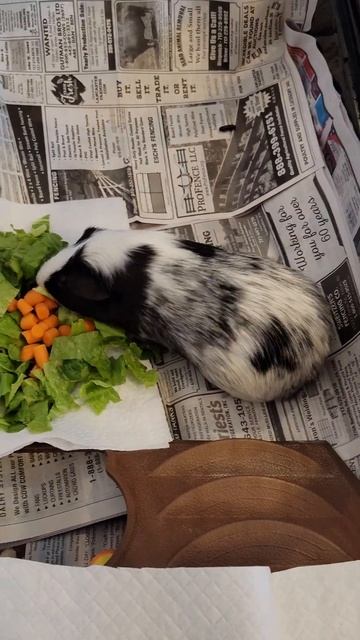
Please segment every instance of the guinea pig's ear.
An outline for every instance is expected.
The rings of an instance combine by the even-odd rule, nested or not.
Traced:
[[[71,276],[68,275],[69,289],[71,290],[71,294],[83,299],[97,301],[102,301],[108,299],[110,295],[110,290],[109,283],[103,275],[93,269],[85,263],[77,261],[75,268],[71,270]]]
[[[97,232],[101,230],[100,228],[94,227],[88,227],[83,233],[81,237],[77,240],[75,244],[77,245],[84,241],[88,239]]]

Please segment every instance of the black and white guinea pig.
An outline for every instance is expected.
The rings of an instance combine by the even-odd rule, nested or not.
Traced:
[[[219,248],[178,239],[167,232],[151,231],[117,231],[88,228],[74,246],[67,247],[45,263],[38,273],[37,280],[58,302],[81,315],[123,327],[134,339],[163,345],[182,354],[198,367],[210,382],[233,396],[252,401],[267,401],[290,395],[317,374],[329,352],[330,334],[329,308],[315,285],[298,272],[270,260],[246,255],[233,255]]]

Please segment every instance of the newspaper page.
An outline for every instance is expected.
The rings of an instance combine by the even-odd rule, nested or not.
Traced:
[[[319,172],[294,187],[270,199],[244,216],[236,216],[225,219],[205,221],[168,229],[179,237],[223,247],[232,252],[241,252],[271,258],[299,270],[317,282],[329,304],[333,320],[333,333],[332,354],[325,369],[317,381],[308,385],[291,400],[265,404],[256,404],[233,398],[213,387],[192,364],[177,355],[165,354],[159,356],[156,363],[160,376],[160,389],[175,438],[208,440],[235,437],[258,438],[269,440],[325,440],[331,443],[343,459],[358,473],[360,465],[350,460],[360,455],[360,272],[356,255],[333,187],[324,172]]]
[[[92,558],[98,553],[104,550],[113,550],[119,548],[125,527],[126,522],[126,518],[121,517],[51,537],[27,543],[25,549],[25,559],[52,564],[74,566],[88,566]]]
[[[272,257],[302,271],[316,281],[329,302],[334,324],[333,348],[328,367],[317,382],[308,386],[291,401],[258,405],[232,398],[212,387],[191,364],[173,354],[159,355],[160,388],[175,438],[208,439],[239,437],[279,440],[328,439],[355,473],[360,474],[359,401],[360,372],[359,333],[359,271],[355,248],[359,246],[359,148],[344,117],[326,67],[311,38],[284,26],[285,15],[302,28],[307,28],[317,3],[313,1],[238,0],[232,3],[212,0],[145,0],[68,0],[60,2],[0,2],[0,100],[0,143],[3,150],[0,173],[2,194],[9,200],[35,204],[118,197],[125,205],[129,222],[173,226],[176,234],[239,251]]]
[[[313,128],[303,90],[298,92],[295,86],[293,64],[287,54],[283,34],[285,1],[263,0],[230,2],[181,0],[177,2],[155,1],[66,0],[62,2],[1,3],[0,56],[1,79],[0,144],[6,150],[0,175],[2,196],[10,200],[35,204],[101,197],[123,199],[130,222],[163,223],[244,212],[257,203],[295,183],[322,166],[323,160],[317,144],[313,144]],[[231,132],[220,129],[229,125],[235,129]]]
[[[314,14],[318,3],[317,0],[290,0],[286,3],[285,12],[285,16],[287,20],[295,25],[299,29],[304,31],[308,31],[311,27]]]
[[[342,104],[339,96],[335,90],[330,72],[324,59],[317,47],[315,39],[305,34],[297,32],[287,27],[286,32],[286,37],[290,53],[298,69],[308,101],[317,137],[344,211],[349,229],[360,258],[360,175],[359,142]]]
[[[92,451],[68,453],[57,451],[42,453],[19,453],[0,459],[0,548],[31,539],[39,538],[64,531],[77,528],[127,513],[125,501],[117,485],[106,473],[104,453]]]

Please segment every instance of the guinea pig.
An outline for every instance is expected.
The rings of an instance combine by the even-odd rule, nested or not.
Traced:
[[[83,316],[122,327],[133,339],[162,345],[181,354],[194,364],[213,385],[240,399],[255,401],[269,401],[290,395],[317,375],[329,353],[331,329],[329,308],[315,284],[296,271],[270,260],[247,255],[231,254],[220,248],[180,239],[165,231],[118,231],[88,228],[74,246],[67,247],[46,262],[39,271],[37,280],[59,303]]]

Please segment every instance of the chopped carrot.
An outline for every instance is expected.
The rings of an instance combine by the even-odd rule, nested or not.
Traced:
[[[38,367],[42,369],[47,362],[48,362],[49,358],[48,350],[44,344],[39,344],[34,347],[34,355],[35,361]]]
[[[56,301],[49,298],[45,298],[43,302],[47,307],[48,307],[49,311],[55,310],[58,306],[58,304]]]
[[[84,319],[84,324],[86,333],[87,332],[94,331],[95,329],[95,324],[92,320],[88,319]]]
[[[41,303],[35,305],[35,310],[36,314],[39,319],[40,320],[44,320],[49,317],[50,313],[49,309],[45,303],[41,302]]]
[[[33,344],[37,342],[40,338],[35,338],[32,332],[32,330],[25,330],[27,331],[23,331],[22,334],[28,344]]]
[[[69,325],[61,325],[58,327],[59,335],[62,336],[70,336],[71,334],[71,326]]]
[[[44,296],[40,293],[32,289],[25,294],[24,299],[27,303],[34,307],[36,305],[44,301]]]
[[[46,322],[40,322],[34,326],[31,330],[33,337],[37,340],[42,338],[45,332],[48,328],[45,323]]]
[[[17,301],[17,308],[23,316],[27,315],[33,310],[33,306],[28,303],[25,299],[21,298]]]
[[[12,299],[9,303],[7,307],[7,311],[10,312],[10,313],[15,311],[16,309],[17,311],[17,301],[16,299]]]
[[[55,328],[50,328],[44,333],[43,340],[44,344],[48,347],[51,347],[54,341],[59,335],[59,331]]]
[[[36,317],[33,313],[29,313],[21,318],[20,323],[20,325],[21,329],[26,330],[32,329],[33,326],[38,323],[38,319]]]
[[[20,359],[23,363],[24,362],[31,360],[34,358],[34,346],[30,344],[27,345],[23,346],[20,352]]]
[[[90,564],[91,565],[106,565],[112,557],[116,551],[108,549],[110,550],[104,550],[98,553],[91,559]]]
[[[48,329],[53,328],[58,326],[59,322],[58,317],[54,314],[51,315],[43,321],[46,325]]]

